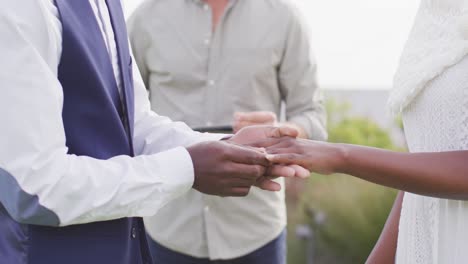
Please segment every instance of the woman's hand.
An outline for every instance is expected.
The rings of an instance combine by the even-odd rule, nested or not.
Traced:
[[[343,150],[338,144],[334,144],[300,139],[282,138],[275,141],[271,140],[270,143],[270,147],[266,141],[263,145],[268,153],[267,157],[272,163],[289,165],[294,164],[301,166],[313,172],[316,172],[322,174],[331,174],[339,171],[345,160],[345,155]]]
[[[447,199],[468,200],[468,150],[443,152],[404,153],[356,145],[326,143],[306,140],[286,138],[264,140],[254,145],[265,148],[268,154],[267,158],[271,163],[286,165],[294,164],[299,165],[311,171],[323,174],[342,173],[354,176],[377,184],[404,191],[421,195]]]

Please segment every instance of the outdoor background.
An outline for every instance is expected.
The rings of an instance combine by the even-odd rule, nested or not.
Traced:
[[[328,111],[330,141],[359,144],[396,150],[405,152],[405,143],[401,121],[388,115],[385,106],[388,93],[392,86],[393,75],[398,65],[399,57],[411,27],[419,1],[413,0],[294,0],[309,23],[313,47],[319,64],[319,83],[324,92]],[[315,175],[309,180],[288,182],[287,190],[288,218],[289,223],[288,232],[289,264],[330,263],[363,263],[370,252],[377,239],[392,205],[396,191],[378,186],[344,175],[321,176]],[[141,0],[124,0],[127,16],[140,4]]]

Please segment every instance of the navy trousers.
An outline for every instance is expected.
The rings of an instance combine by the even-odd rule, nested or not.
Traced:
[[[222,260],[212,261],[208,259],[201,259],[178,253],[166,248],[149,238],[149,244],[151,253],[153,256],[154,264],[286,264],[286,231],[283,231],[278,237],[266,245],[247,255],[242,257],[230,260]]]

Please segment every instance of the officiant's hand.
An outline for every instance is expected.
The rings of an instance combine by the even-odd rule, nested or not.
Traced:
[[[267,126],[276,126],[278,123],[276,114],[272,112],[268,111],[256,111],[252,112],[235,112],[234,117],[233,129],[235,133],[246,127],[262,125]]]
[[[277,139],[283,137],[297,138],[298,134],[297,130],[293,128],[285,126],[278,126],[280,127],[270,126],[259,125],[255,126],[250,126],[240,129],[237,133],[226,141],[237,144],[252,146],[257,142],[269,139]]]

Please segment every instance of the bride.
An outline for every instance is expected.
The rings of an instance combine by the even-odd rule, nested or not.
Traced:
[[[379,184],[402,190],[398,196],[379,240],[367,263],[468,263],[468,0],[422,0],[417,18],[400,63],[400,67],[395,78],[395,87],[390,96],[389,105],[391,110],[402,113],[407,141],[411,153],[399,153],[351,145],[324,143],[305,140],[277,139],[263,143],[270,154],[268,158],[274,163],[297,164],[319,173],[346,173]]]

